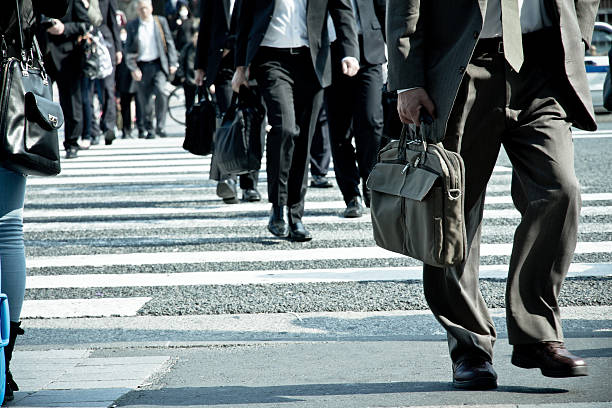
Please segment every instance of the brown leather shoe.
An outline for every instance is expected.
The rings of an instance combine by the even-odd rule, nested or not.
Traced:
[[[497,388],[497,375],[491,363],[487,360],[481,357],[473,356],[460,359],[453,364],[453,385],[455,388],[472,390],[483,390]]]
[[[560,378],[567,377],[584,376],[588,375],[586,362],[583,359],[572,354],[566,349],[563,342],[543,342],[539,343],[520,345],[515,345],[513,351],[511,361],[513,365],[523,368],[539,368],[544,376]]]

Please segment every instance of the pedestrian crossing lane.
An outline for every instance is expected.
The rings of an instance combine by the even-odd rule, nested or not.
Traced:
[[[304,221],[315,237],[311,243],[293,243],[272,237],[265,228],[269,206],[265,199],[265,171],[261,172],[259,189],[264,195],[263,202],[226,205],[215,195],[215,182],[207,179],[211,158],[194,156],[181,149],[181,137],[151,140],[119,140],[111,146],[95,147],[73,160],[64,160],[62,175],[52,178],[30,178],[24,215],[28,266],[27,292],[22,317],[31,318],[114,316],[136,316],[153,297],[143,295],[138,288],[185,287],[216,285],[262,285],[359,281],[396,281],[421,279],[419,262],[374,246],[369,215],[355,219],[340,218],[344,204],[338,189],[308,189]],[[504,279],[513,235],[520,216],[513,207],[510,192],[511,168],[497,165],[489,184],[483,234],[481,277]],[[612,230],[612,193],[584,193],[579,242],[569,276],[612,276],[610,260],[612,242],[604,239]],[[124,288],[127,296],[111,296],[104,294],[111,288]],[[90,289],[89,296],[77,297],[85,289]]]

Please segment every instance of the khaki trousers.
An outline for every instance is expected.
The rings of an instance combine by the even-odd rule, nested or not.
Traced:
[[[468,355],[478,355],[492,360],[496,331],[479,288],[478,274],[481,231],[486,188],[502,144],[513,165],[511,196],[522,217],[515,233],[508,274],[506,293],[507,326],[510,343],[514,345],[545,341],[562,341],[563,337],[557,298],[571,262],[576,243],[580,204],[579,184],[575,175],[570,121],[564,108],[571,90],[563,73],[562,54],[550,45],[560,41],[546,31],[524,35],[525,62],[519,74],[510,69],[493,40],[481,40],[467,68],[450,118],[444,143],[450,149],[460,152],[466,164],[466,223],[468,242],[468,255],[464,263],[456,267],[443,269],[424,265],[424,292],[431,310],[447,331],[450,352],[453,362]]]

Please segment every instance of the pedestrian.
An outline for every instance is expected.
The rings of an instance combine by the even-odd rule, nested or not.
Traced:
[[[14,399],[14,392],[20,389],[11,375],[10,366],[17,335],[23,334],[20,318],[21,310],[25,293],[26,269],[25,264],[25,252],[23,234],[23,212],[26,184],[26,177],[5,168],[0,160],[0,268],[2,292],[7,295],[10,312],[10,324],[9,343],[4,347],[5,365],[5,392],[3,404]],[[43,14],[51,18],[62,18],[69,6],[70,0],[21,0],[19,12],[25,35],[25,44],[31,44],[35,15]],[[21,54],[19,35],[19,26],[17,22],[17,1],[6,3],[4,11],[0,17],[0,30],[7,45],[6,56],[20,58]]]
[[[181,3],[178,8],[176,23],[176,28],[173,32],[175,44],[177,50],[182,50],[184,46],[190,42],[194,32],[198,31],[199,19],[196,19],[193,15],[187,4]]]
[[[357,58],[359,54],[354,18],[349,0],[248,0],[237,3],[239,19],[237,26],[236,53],[236,70],[232,82],[234,91],[238,91],[241,86],[247,86],[250,76],[255,79],[263,95],[271,128],[266,143],[268,199],[272,206],[268,229],[273,235],[301,242],[311,240],[312,236],[302,222],[308,176],[309,154],[312,138],[323,100],[323,89],[331,83],[331,68],[328,31],[326,22],[328,10],[335,24],[343,58],[340,63],[344,74],[354,76],[360,67]]]
[[[130,139],[134,137],[133,132],[133,126],[134,118],[132,114],[132,101],[135,101],[136,112],[136,116],[140,117],[139,106],[136,100],[136,85],[132,78],[131,74],[126,62],[128,58],[123,58],[116,68],[116,87],[118,94],[121,117],[122,133],[122,139]],[[125,50],[127,39],[127,31],[124,22],[120,30],[120,35],[123,53],[125,55]]]
[[[168,95],[165,88],[169,76],[174,75],[178,65],[178,59],[171,33],[166,20],[163,16],[153,15],[153,8],[151,0],[138,0],[137,10],[140,17],[127,24],[128,37],[126,46],[128,57],[127,65],[136,84],[136,98],[142,114],[137,116],[139,133],[139,137],[143,137],[146,131],[146,139],[152,139],[158,136],[166,138],[165,125],[168,108]],[[155,96],[155,105],[156,127],[155,133],[153,128],[151,96]]]
[[[325,93],[332,155],[336,180],[343,196],[346,206],[342,214],[346,218],[360,218],[364,212],[364,202],[366,207],[370,207],[370,194],[366,186],[366,181],[376,161],[382,135],[383,125],[382,94],[383,85],[382,64],[386,62],[383,27],[385,26],[385,0],[352,0],[353,10],[356,19],[360,50],[360,70],[356,76],[348,77],[342,73],[339,63],[342,57],[341,49],[336,41],[331,44],[332,72],[332,83]],[[359,188],[361,181],[363,196]]]
[[[64,115],[64,145],[67,160],[77,157],[79,148],[78,141],[82,134],[83,124],[83,97],[81,89],[82,85],[84,52],[81,43],[86,40],[92,28],[87,12],[87,6],[83,0],[70,0],[68,10],[65,16],[60,19],[52,19],[53,25],[47,29],[48,37],[48,57],[45,65],[51,77],[57,84],[59,99]]]
[[[426,113],[435,118],[426,132],[434,140],[442,140],[447,149],[460,152],[465,164],[465,220],[468,242],[467,257],[463,263],[445,269],[424,265],[423,284],[426,299],[433,313],[447,332],[455,388],[486,389],[497,387],[497,375],[492,365],[496,331],[479,288],[479,250],[486,188],[502,143],[512,164],[512,199],[522,217],[515,234],[506,287],[506,318],[509,341],[513,347],[511,363],[521,368],[539,368],[544,376],[569,377],[587,375],[587,365],[583,359],[572,354],[565,347],[557,298],[575,249],[580,208],[580,194],[574,168],[571,126],[594,131],[596,126],[584,65],[584,50],[589,47],[598,6],[598,1],[567,0],[533,1],[501,0],[421,3],[417,0],[389,0],[388,7],[387,36],[389,47],[389,84],[391,90],[398,91],[398,113],[404,123],[419,123],[420,116]]]
[[[235,6],[233,0],[202,0],[200,12],[201,16],[196,54],[196,85],[206,87],[214,90],[215,99],[221,116],[226,112],[230,105],[233,92],[231,82],[234,71],[234,49],[236,17],[234,12]],[[238,186],[236,175],[221,173],[213,151],[211,162],[210,178],[217,181],[216,192],[226,205],[238,203]],[[257,188],[259,173],[258,169],[239,176],[239,187],[241,188],[243,201],[252,202],[261,201],[261,196]]]

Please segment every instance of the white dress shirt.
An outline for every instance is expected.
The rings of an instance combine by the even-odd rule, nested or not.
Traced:
[[[153,61],[161,57],[157,45],[155,33],[155,22],[153,16],[147,21],[140,20],[140,23],[138,31],[139,51],[137,60],[141,62],[146,62]]]
[[[306,19],[307,7],[307,0],[276,0],[272,17],[265,35],[260,46],[279,48],[295,48],[309,45]]]
[[[522,33],[530,33],[552,25],[552,23],[546,11],[544,4],[544,0],[518,0],[519,11]],[[501,0],[492,1],[488,1],[484,23],[480,38],[493,38],[502,36],[501,12]]]

